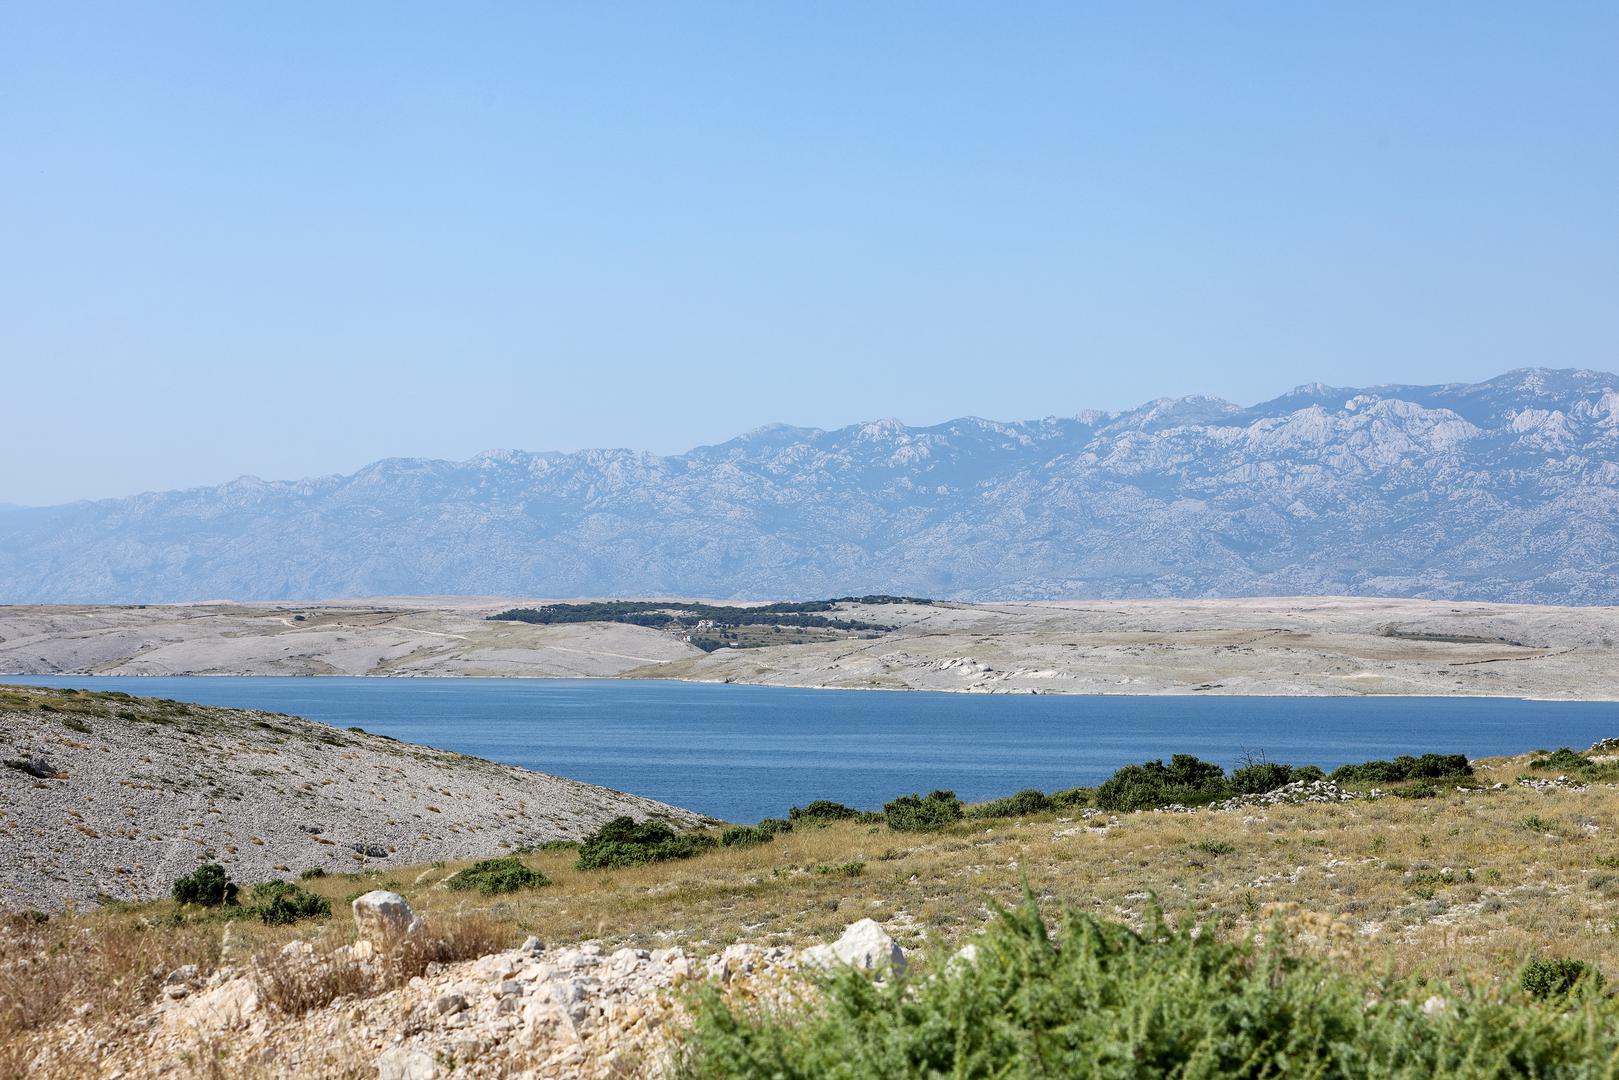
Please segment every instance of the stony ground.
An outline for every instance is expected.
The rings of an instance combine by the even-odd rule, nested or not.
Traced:
[[[915,689],[983,693],[1359,695],[1377,694],[1510,696],[1611,700],[1619,696],[1619,609],[1558,607],[1325,597],[1203,601],[1152,601],[884,607],[884,621],[902,623],[902,629],[877,640],[715,653],[637,669],[636,676],[859,689]]]
[[[484,855],[554,839],[578,838],[616,815],[661,816],[680,826],[701,820],[685,810],[599,787],[287,716],[105,695],[0,686],[0,909],[48,909],[166,896],[172,881],[205,860],[222,863],[239,881],[254,882],[314,868],[338,872]]]
[[[671,635],[636,626],[605,624],[546,626],[484,620],[483,615],[511,606],[511,602],[438,599],[425,604],[405,602],[288,605],[0,606],[0,674],[231,675],[383,675],[603,677],[653,663],[700,655],[700,651]]]
[[[793,831],[753,847],[719,849],[690,860],[603,871],[579,871],[569,850],[522,856],[550,884],[487,898],[447,887],[459,864],[360,869],[303,883],[333,902],[334,917],[266,927],[243,910],[182,911],[169,902],[56,917],[0,919],[0,1076],[229,1077],[654,1076],[681,1021],[685,987],[705,980],[741,996],[770,999],[804,991],[794,975],[856,927],[839,956],[879,956],[889,934],[917,965],[936,963],[970,944],[997,904],[1015,904],[1029,888],[1053,916],[1061,905],[1139,926],[1152,905],[1226,936],[1266,933],[1279,923],[1303,947],[1358,970],[1508,985],[1530,958],[1571,956],[1619,977],[1619,788],[1614,781],[1617,744],[1601,744],[1585,780],[1532,764],[1532,755],[1478,762],[1476,776],[1408,797],[1314,781],[1200,810],[1114,814],[1091,809],[962,822],[935,833],[903,833],[857,820]],[[403,894],[423,921],[415,954],[373,937],[346,914],[345,904],[378,888]]]
[[[1619,609],[1320,597],[1241,600],[846,606],[846,616],[899,627],[876,639],[701,652],[668,632],[613,624],[535,625],[485,621],[482,616],[520,602],[506,599],[404,598],[345,604],[175,605],[144,607],[0,607],[0,673],[631,676],[850,688],[917,689],[982,693],[1425,694],[1600,699],[1619,698]]]
[[[298,938],[270,954],[205,972],[192,963],[164,973],[151,1006],[101,1027],[67,1027],[28,1055],[28,1067],[59,1076],[85,1070],[117,1080],[139,1080],[177,1075],[371,1077],[387,1080],[523,1076],[542,1078],[657,1076],[665,1072],[688,993],[699,982],[756,1001],[783,1002],[806,989],[794,974],[849,964],[882,978],[906,969],[904,950],[872,919],[851,924],[837,940],[799,950],[739,943],[701,959],[680,948],[606,950],[597,942],[550,948],[531,935],[521,945],[457,963],[433,962],[406,980],[396,967],[408,961],[414,940],[402,922],[415,917],[405,905],[401,923],[390,925],[367,914],[374,902],[401,907],[398,895],[375,891],[354,900],[357,940],[332,950]],[[414,934],[427,938],[432,930],[420,923]]]

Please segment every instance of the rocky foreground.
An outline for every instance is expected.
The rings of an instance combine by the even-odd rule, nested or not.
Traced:
[[[204,862],[219,862],[238,880],[254,882],[315,869],[338,873],[485,855],[556,839],[577,839],[615,816],[659,817],[680,828],[703,820],[686,810],[609,789],[279,714],[216,708],[115,695],[0,686],[0,910],[46,909],[167,896],[172,881]]]
[[[157,1005],[112,1033],[85,1030],[53,1045],[35,1065],[48,1071],[94,1055],[104,1073],[126,1080],[169,1075],[207,1057],[227,1075],[374,1076],[381,1080],[526,1076],[531,1078],[657,1076],[666,1071],[669,1032],[680,1025],[682,989],[700,981],[757,1000],[780,1000],[800,990],[788,978],[796,972],[845,964],[882,975],[906,970],[903,949],[872,919],[859,920],[835,942],[801,949],[735,944],[702,960],[680,948],[605,950],[595,942],[551,949],[532,935],[518,947],[457,964],[433,964],[402,986],[371,996],[341,997],[288,1020],[301,998],[335,984],[358,986],[384,982],[415,935],[430,932],[399,895],[379,890],[353,900],[357,941],[323,954],[308,940],[290,941],[275,958],[219,968],[203,979],[191,965],[167,973]]]

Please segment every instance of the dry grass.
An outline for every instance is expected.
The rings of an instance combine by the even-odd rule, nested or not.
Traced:
[[[1509,979],[1529,957],[1557,954],[1591,961],[1619,980],[1619,786],[1537,792],[1516,786],[1525,758],[1488,763],[1475,783],[1507,782],[1504,791],[1443,791],[1439,797],[1182,814],[1145,813],[1082,821],[1059,814],[957,825],[937,834],[908,834],[850,821],[786,834],[765,845],[717,850],[693,860],[598,872],[577,872],[569,850],[523,856],[553,881],[544,888],[488,899],[439,887],[460,863],[309,880],[303,885],[332,899],[338,918],[272,928],[219,914],[180,917],[167,902],[10,925],[0,939],[0,1075],[5,1077],[20,1045],[79,1011],[86,1022],[134,1016],[154,998],[165,972],[188,962],[207,970],[260,957],[270,999],[282,1012],[297,1015],[345,995],[373,992],[440,964],[509,947],[529,932],[554,943],[592,939],[648,947],[679,943],[698,953],[738,940],[789,944],[825,940],[861,916],[885,921],[907,947],[949,942],[981,927],[993,903],[1015,903],[1027,882],[1039,898],[1135,923],[1155,895],[1172,918],[1195,918],[1231,935],[1264,928],[1278,913],[1304,944],[1357,966],[1442,977]],[[343,913],[348,897],[378,886],[401,891],[438,931],[425,948],[397,954],[383,979],[337,970],[295,978],[273,959],[287,940],[310,939],[324,958],[353,937]],[[858,877],[817,870],[864,862]]]
[[[477,912],[436,921],[424,934],[401,938],[384,946],[377,956],[364,963],[334,948],[313,957],[288,956],[278,952],[261,955],[253,966],[266,1003],[283,1015],[302,1016],[339,998],[370,995],[400,986],[427,972],[431,965],[454,963],[478,958],[504,949],[511,944],[510,926]]]

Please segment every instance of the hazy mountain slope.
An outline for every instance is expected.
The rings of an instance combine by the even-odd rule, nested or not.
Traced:
[[[0,514],[0,600],[11,602],[157,601],[216,596],[276,598],[422,593],[772,597],[887,591],[970,599],[1343,593],[1570,603],[1619,602],[1619,376],[1535,368],[1474,385],[1358,389],[1309,386],[1251,409],[1208,398],[1162,399],[1135,410],[1005,424],[969,418],[918,430],[888,419],[829,432],[776,426],[672,458],[614,449],[565,454],[495,451],[461,463],[411,459],[382,460],[354,474],[283,483],[247,478],[217,487]]]

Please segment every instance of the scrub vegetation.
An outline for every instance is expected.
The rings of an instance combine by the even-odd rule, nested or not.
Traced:
[[[599,622],[622,623],[680,633],[692,644],[709,652],[726,647],[756,647],[824,641],[851,633],[873,635],[889,632],[897,627],[862,619],[840,618],[835,614],[843,603],[876,606],[895,604],[930,605],[932,600],[888,595],[863,596],[745,606],[676,601],[608,601],[551,604],[533,608],[513,608],[486,617],[490,620],[548,624]]]
[[[324,954],[354,939],[347,902],[376,887],[401,892],[443,941],[436,963],[539,939],[715,954],[734,941],[801,946],[832,940],[861,918],[879,920],[913,957],[912,975],[880,986],[847,974],[778,1004],[713,999],[701,1005],[680,1066],[688,1076],[730,1075],[743,1064],[782,1076],[991,1075],[993,1063],[1071,1075],[1081,1060],[1142,1063],[1117,1075],[1158,1075],[1198,1063],[1207,1075],[1612,1075],[1617,1030],[1611,995],[1619,969],[1619,791],[1607,777],[1614,747],[1586,752],[1545,752],[1450,766],[1442,753],[1339,770],[1343,785],[1363,796],[1426,784],[1429,797],[1287,802],[1187,809],[1298,779],[1313,791],[1320,770],[1252,761],[1230,773],[1189,756],[1125,766],[1096,789],[1027,790],[972,807],[946,790],[894,798],[880,814],[821,799],[756,824],[689,830],[621,817],[585,839],[465,861],[323,873],[241,888],[202,864],[171,899],[61,914],[13,913],[0,922],[0,1078],[36,1044],[91,1025],[115,1034],[162,998],[164,973],[193,964],[199,974],[256,964],[273,973],[289,941],[310,941]],[[294,1012],[339,997],[381,992],[383,984],[309,988],[280,978],[265,993]],[[949,954],[968,942],[979,949],[975,965],[953,967]]]

